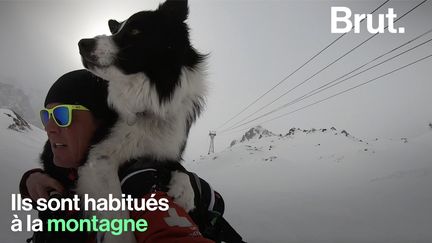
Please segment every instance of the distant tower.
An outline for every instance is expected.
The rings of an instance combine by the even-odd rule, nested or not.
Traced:
[[[215,131],[211,131],[209,132],[210,140],[210,145],[209,149],[208,154],[214,153],[214,137],[216,136],[216,132]]]

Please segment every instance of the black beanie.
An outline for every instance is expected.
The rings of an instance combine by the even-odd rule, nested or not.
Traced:
[[[109,108],[107,103],[108,87],[107,81],[101,79],[84,69],[78,70],[67,73],[60,77],[52,86],[48,92],[44,104],[45,108],[50,103],[74,104],[84,106],[91,111],[95,118],[104,120],[105,119],[110,119],[113,111]]]

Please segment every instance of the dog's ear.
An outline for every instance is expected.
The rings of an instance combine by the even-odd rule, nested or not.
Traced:
[[[113,34],[117,33],[120,27],[121,23],[118,22],[118,21],[111,19],[108,22],[108,24],[111,34]]]
[[[188,1],[186,0],[167,0],[167,1],[160,5],[158,10],[159,10],[165,13],[170,17],[174,18],[182,22],[186,20],[188,16]]]

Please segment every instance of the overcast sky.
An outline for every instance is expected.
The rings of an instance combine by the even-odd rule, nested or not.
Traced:
[[[225,127],[218,129],[221,125],[297,68],[339,36],[330,32],[330,6],[347,6],[355,13],[369,13],[385,1],[221,1],[197,0],[190,2],[190,16],[188,22],[191,28],[192,43],[199,51],[210,54],[208,61],[208,80],[210,87],[206,110],[191,131],[185,158],[192,159],[207,153],[209,144],[208,131],[217,129],[221,131],[298,84],[366,39],[371,36],[362,23],[361,34],[348,34],[294,75],[263,99]],[[33,108],[39,110],[49,87],[60,75],[72,70],[82,68],[77,43],[82,38],[108,33],[107,19],[123,20],[135,12],[148,9],[155,9],[160,1],[124,1],[0,1],[0,82],[12,83],[22,88],[31,97]],[[428,122],[432,122],[432,84],[431,79],[432,57],[424,61],[327,101],[262,125],[277,133],[286,133],[291,127],[312,128],[335,127],[346,130],[361,138],[389,137],[396,138],[414,136],[426,131]],[[380,34],[321,73],[273,104],[267,111],[286,103],[340,76],[432,28],[432,1],[429,1],[396,23],[396,27],[405,27],[405,34]],[[236,129],[232,132],[216,135],[216,151],[226,148],[232,139],[241,135],[245,129],[258,124],[263,121],[291,111],[383,74],[432,53],[432,44],[428,43],[417,49],[329,90],[260,120]],[[390,1],[376,13],[386,13],[389,8],[394,8],[397,15],[401,15],[422,1]],[[430,34],[402,49],[407,49],[432,37]]]

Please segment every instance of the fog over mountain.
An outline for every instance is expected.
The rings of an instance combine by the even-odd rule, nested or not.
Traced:
[[[0,80],[0,108],[4,108],[12,110],[18,114],[31,123],[39,125],[39,121],[37,116],[31,105],[30,98],[25,94],[23,90],[19,88],[14,85],[7,83],[2,83]]]

